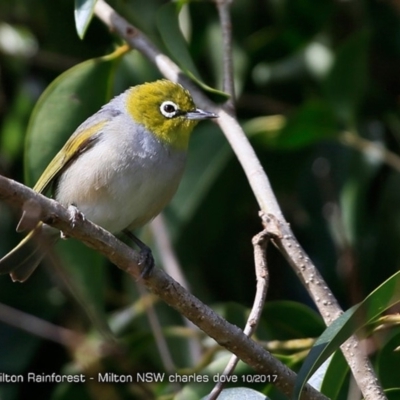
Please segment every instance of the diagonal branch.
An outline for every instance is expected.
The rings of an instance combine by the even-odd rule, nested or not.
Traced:
[[[283,216],[268,179],[251,145],[238,122],[226,108],[218,108],[199,91],[182,73],[177,65],[165,55],[139,30],[119,15],[103,0],[98,0],[95,9],[95,15],[111,29],[127,41],[129,45],[139,51],[158,67],[161,73],[170,80],[182,83],[192,92],[197,104],[219,114],[217,122],[230,144],[242,166],[262,212],[266,215],[272,215],[279,225],[282,233],[282,239],[275,243],[300,278],[314,301],[327,325],[340,315],[342,311],[337,301],[315,266],[301,247]],[[376,375],[368,358],[364,353],[357,339],[353,336],[342,347],[342,351],[351,369],[356,381],[366,400],[377,400],[386,399]]]
[[[295,385],[296,374],[275,358],[261,346],[247,337],[238,327],[229,323],[187,291],[162,270],[155,268],[148,278],[142,280],[144,286],[191,321],[222,346],[237,356],[261,374],[272,375],[277,375],[276,387],[289,397]],[[139,263],[140,255],[108,232],[87,220],[81,219],[71,226],[69,211],[55,201],[35,192],[31,189],[21,184],[0,175],[0,198],[21,210],[26,202],[34,203],[39,211],[38,218],[45,223],[57,228],[70,237],[80,240],[89,247],[95,249],[105,256],[120,269],[128,273],[134,278],[139,279],[141,272]],[[327,400],[324,396],[308,385],[302,396],[302,400]]]

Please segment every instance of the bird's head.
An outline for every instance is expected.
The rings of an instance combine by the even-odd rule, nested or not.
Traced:
[[[164,79],[136,86],[130,89],[127,93],[126,107],[128,112],[136,123],[143,125],[148,131],[152,133],[159,139],[175,148],[183,150],[187,148],[190,134],[199,121],[204,119],[217,118],[216,114],[197,108],[189,92],[179,84]]]

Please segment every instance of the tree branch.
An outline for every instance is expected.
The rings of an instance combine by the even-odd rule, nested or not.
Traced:
[[[247,337],[238,327],[229,323],[187,291],[162,270],[155,268],[148,278],[142,280],[143,285],[180,313],[190,320],[218,343],[237,356],[261,374],[272,375],[277,375],[276,387],[289,397],[292,392],[295,384],[296,374],[275,358],[261,346]],[[0,175],[0,198],[21,210],[26,202],[34,203],[39,211],[38,216],[41,221],[58,229],[68,236],[79,240],[89,247],[94,248],[105,256],[120,269],[130,274],[134,279],[139,279],[141,273],[139,253],[130,248],[107,231],[87,220],[80,219],[71,226],[69,211],[55,201],[35,192],[31,189],[21,184]],[[305,400],[327,400],[324,396],[308,385],[301,398]]]
[[[216,122],[224,133],[242,166],[262,212],[266,215],[272,216],[280,227],[282,233],[281,240],[275,243],[294,270],[298,274],[314,301],[327,325],[329,324],[342,313],[337,301],[315,266],[301,247],[283,216],[268,179],[253,149],[238,122],[225,108],[218,108],[199,91],[182,73],[177,65],[165,55],[161,53],[143,33],[120,16],[103,0],[98,0],[95,9],[96,16],[128,42],[128,44],[139,51],[157,66],[161,73],[170,80],[182,83],[191,91],[197,104],[219,114],[219,117]],[[364,353],[357,339],[353,337],[342,346],[342,351],[351,369],[356,381],[366,400],[382,400],[386,398],[370,362]]]

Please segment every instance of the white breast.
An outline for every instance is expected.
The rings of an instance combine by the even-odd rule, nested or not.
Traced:
[[[120,115],[117,123],[113,120],[113,129],[107,128],[107,135],[102,134],[94,146],[83,153],[63,172],[59,180],[56,192],[56,199],[66,206],[73,204],[91,221],[114,233],[119,232],[126,228],[134,229],[143,225],[157,215],[171,199],[177,189],[183,172],[186,156],[186,152],[174,150],[159,142],[154,136],[138,125],[134,126],[133,132],[126,129],[126,117]]]

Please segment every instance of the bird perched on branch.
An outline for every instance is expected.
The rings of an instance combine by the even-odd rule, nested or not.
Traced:
[[[79,126],[45,170],[34,187],[35,192],[43,193],[52,192],[55,199],[66,207],[72,206],[88,219],[112,233],[125,232],[135,241],[147,261],[144,273],[148,273],[154,263],[150,249],[131,232],[144,225],[161,212],[175,193],[183,173],[188,147],[189,137],[193,129],[200,120],[216,118],[216,114],[202,110],[196,107],[189,92],[180,85],[167,80],[159,80],[133,87],[113,99]],[[9,273],[13,281],[25,281],[32,273],[59,236],[57,231],[40,221],[33,230],[10,252],[0,260],[0,274]],[[24,225],[24,214],[16,230]]]

